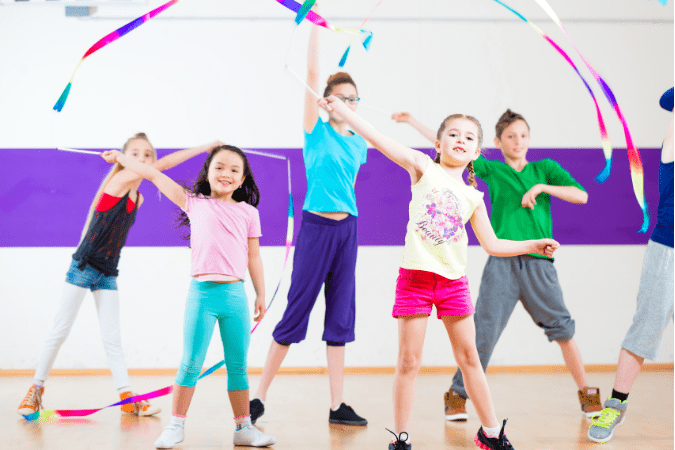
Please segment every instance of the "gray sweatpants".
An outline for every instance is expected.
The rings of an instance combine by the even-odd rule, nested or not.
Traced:
[[[568,341],[573,337],[575,330],[575,323],[564,304],[562,292],[552,260],[526,255],[510,257],[498,257],[490,256],[484,269],[475,310],[474,319],[476,330],[476,345],[483,370],[486,369],[495,346],[504,329],[518,301],[522,301],[524,307],[538,326],[542,328],[550,341]],[[468,398],[465,388],[461,371],[458,369],[453,379],[451,389],[464,398]]]
[[[638,294],[637,307],[632,324],[621,346],[625,349],[641,357],[652,360],[657,360],[666,326],[673,317],[674,311],[674,253],[673,248],[653,241],[649,240],[644,260]]]

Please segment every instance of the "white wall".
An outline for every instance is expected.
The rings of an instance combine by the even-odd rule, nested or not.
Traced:
[[[556,252],[556,265],[567,305],[576,323],[576,338],[586,364],[615,364],[623,337],[632,322],[644,250],[643,246],[567,246]],[[128,247],[123,251],[118,282],[122,308],[122,333],[127,364],[131,368],[172,368],[178,366],[182,349],[182,322],[184,303],[189,282],[189,250],[185,248],[146,248]],[[0,248],[0,310],[5,312],[0,318],[0,330],[4,342],[12,342],[0,349],[0,369],[22,369],[34,367],[56,311],[73,248]],[[398,265],[403,247],[368,247],[360,247],[357,265],[357,305],[356,342],[347,346],[346,366],[394,366],[396,361],[397,323],[391,316]],[[491,363],[495,365],[539,365],[564,363],[556,344],[549,344],[542,330],[537,327],[519,304],[495,350]],[[91,295],[88,294],[69,338],[63,346],[54,368],[102,368],[107,366],[99,335],[97,318]],[[325,302],[322,294],[311,316],[307,339],[293,348],[283,364],[289,367],[325,365],[325,345],[321,342]],[[291,271],[287,270],[280,291],[268,314],[252,336],[249,358],[249,367],[262,367],[274,327],[284,312]],[[428,327],[423,364],[435,366],[454,365],[449,341],[441,322],[432,316]],[[267,292],[272,293],[279,279],[284,251],[283,247],[262,247]],[[469,247],[468,276],[473,299],[477,297],[481,274],[487,255],[478,247]],[[673,331],[671,322],[665,336],[660,362],[673,362]],[[222,346],[216,331],[206,362],[213,363],[222,360]],[[253,298],[252,283],[246,282],[249,299]]]
[[[79,69],[65,110],[57,115],[51,110],[82,54],[97,40],[126,21],[144,12],[137,8],[104,8],[91,20],[65,19],[62,7],[0,6],[0,149],[64,146],[116,147],[137,130],[146,131],[158,148],[189,146],[218,138],[245,147],[301,147],[302,88],[283,67],[293,28],[291,15],[271,0],[245,2],[192,0],[181,2],[157,18],[87,59]],[[577,76],[548,44],[526,25],[489,0],[457,2],[387,0],[368,24],[376,34],[370,54],[353,48],[346,68],[356,79],[363,102],[387,111],[408,110],[433,127],[452,111],[473,114],[483,121],[489,140],[493,124],[507,106],[524,114],[531,123],[533,147],[600,147],[592,102]],[[660,94],[673,84],[673,6],[645,0],[551,1],[577,45],[614,90],[638,147],[658,147],[670,118],[656,106]],[[577,322],[577,339],[586,363],[616,363],[619,347],[633,316],[644,246],[583,246],[561,248],[556,263],[568,307]],[[184,248],[125,248],[120,266],[120,288],[124,345],[129,368],[176,367],[180,358],[182,310],[188,282],[188,250]],[[72,248],[0,248],[0,338],[11,345],[0,346],[0,369],[33,368],[55,312]],[[396,321],[390,317],[400,247],[361,247],[357,271],[357,342],[348,346],[347,366],[391,366],[395,364]],[[493,355],[493,365],[562,364],[561,356],[519,306]],[[106,367],[92,303],[86,301],[71,335],[56,361],[56,368]],[[325,365],[325,351],[320,342],[323,309],[321,297],[313,313],[307,340],[289,353],[286,366]],[[274,329],[284,309],[290,268],[277,301],[251,340],[250,367],[261,367]],[[356,26],[375,2],[323,0],[322,12],[337,25]],[[427,365],[453,365],[449,342],[439,321],[431,319],[423,363]],[[322,31],[322,79],[334,72],[350,37]],[[582,64],[563,36],[532,1],[514,0],[509,3],[537,24]],[[394,125],[383,114],[362,108],[361,113],[379,129],[410,146],[427,146],[425,141],[411,130]],[[268,292],[272,292],[279,274],[284,249],[266,246],[263,250]],[[303,74],[309,24],[300,26],[288,59],[295,71]],[[480,248],[470,247],[469,278],[475,299],[486,255]],[[604,99],[600,99],[614,146],[626,146],[619,123]],[[666,334],[661,361],[674,361],[672,324]],[[219,361],[220,343],[211,347],[207,363]],[[590,84],[593,77],[581,68]]]

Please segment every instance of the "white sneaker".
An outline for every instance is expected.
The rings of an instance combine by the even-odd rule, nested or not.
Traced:
[[[159,438],[154,443],[155,447],[163,449],[173,448],[177,443],[183,442],[184,438],[184,428],[178,425],[168,425],[163,431]]]
[[[264,447],[275,444],[277,440],[273,437],[265,434],[252,425],[248,425],[238,430],[234,431],[234,435],[233,442],[235,446],[241,446]]]

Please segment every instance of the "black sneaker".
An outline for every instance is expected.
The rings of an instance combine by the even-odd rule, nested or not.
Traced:
[[[405,442],[409,437],[407,432],[402,432],[398,435],[391,431],[391,430],[384,428],[391,433],[396,437],[396,442],[389,443],[388,450],[411,450],[412,447],[411,444]],[[405,433],[405,439],[402,437]]]
[[[500,432],[499,437],[493,438],[486,436],[484,432],[483,427],[481,426],[474,440],[475,444],[479,447],[484,450],[512,450],[514,449],[508,440],[504,432],[504,428],[507,420],[503,420],[503,425]]]
[[[367,420],[357,415],[352,408],[344,403],[342,403],[337,411],[330,410],[329,417],[329,422],[334,424],[338,424],[359,426],[363,426],[367,425]]]
[[[256,398],[250,401],[250,415],[251,423],[254,424],[256,423],[257,419],[263,415],[265,410],[264,405],[260,399]]]

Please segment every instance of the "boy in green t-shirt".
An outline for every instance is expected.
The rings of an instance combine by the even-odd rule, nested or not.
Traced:
[[[477,347],[482,367],[486,368],[495,346],[519,299],[537,325],[543,328],[549,340],[559,343],[566,364],[579,388],[578,395],[583,414],[587,417],[598,416],[602,408],[598,388],[587,386],[586,374],[580,353],[574,339],[575,323],[566,308],[552,259],[535,254],[512,257],[489,257],[484,269],[474,314]],[[528,162],[526,158],[529,145],[529,126],[522,115],[512,112],[509,108],[497,122],[494,142],[504,155],[505,163],[480,157],[472,163],[475,174],[487,183],[492,206],[491,220],[496,236],[501,239],[519,240],[552,238],[552,226],[549,197],[554,196],[572,203],[586,204],[588,196],[582,186],[556,162],[550,159]],[[467,396],[461,372],[458,368],[450,389],[445,395],[446,420],[463,421],[468,418],[465,407]],[[407,113],[396,113],[391,117],[398,122],[407,122],[432,142],[436,142],[436,134]]]

